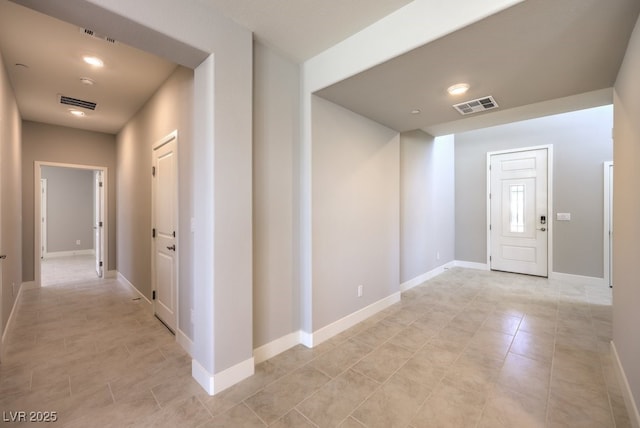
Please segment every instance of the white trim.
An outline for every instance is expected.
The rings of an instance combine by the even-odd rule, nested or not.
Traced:
[[[455,261],[454,262],[454,266],[457,267],[471,269],[487,271],[491,270],[490,269],[490,265],[485,263],[472,262],[466,261],[461,261],[457,260]]]
[[[281,337],[257,348],[253,350],[253,355],[256,365],[279,354],[301,343],[302,343],[300,331],[297,331]]]
[[[415,287],[443,273],[448,269],[452,267],[457,266],[455,261],[452,261],[437,267],[431,270],[412,279],[401,284],[400,287],[401,293]]]
[[[601,278],[595,277],[585,276],[570,274],[558,272],[551,272],[548,279],[559,280],[564,281],[572,283],[578,283],[588,285],[598,286],[602,286],[607,285],[606,282],[607,282],[605,278]]]
[[[85,249],[83,250],[62,251],[52,252],[46,252],[44,259],[53,258],[68,257],[72,256],[83,255],[95,255],[95,249]]]
[[[623,396],[631,424],[633,428],[640,428],[640,413],[633,396],[629,383],[618,355],[616,347],[613,341],[611,341],[611,351],[614,369],[621,387],[621,391]]]
[[[491,173],[490,167],[491,163],[491,156],[496,155],[545,149],[547,150],[547,233],[548,237],[547,244],[547,275],[549,276],[553,271],[553,183],[553,144],[517,148],[487,152],[486,163],[486,195],[485,199],[486,207],[486,243],[487,247],[486,254],[486,263],[489,269],[491,268],[491,232],[490,228],[491,220],[491,206],[490,195]]]
[[[23,290],[28,288],[24,285],[27,283],[22,283],[19,288],[17,295],[13,303],[10,314],[0,340],[0,361],[3,360],[4,353],[5,347],[5,343],[9,333],[13,326],[17,312],[17,308],[22,295]],[[33,288],[35,287],[28,287]]]
[[[141,302],[145,303],[147,306],[147,312],[148,310],[151,314],[155,313],[153,311],[153,306],[152,302],[125,277],[119,272],[117,272],[117,280],[127,285],[138,294],[141,298]]]
[[[192,376],[205,390],[210,395],[215,395],[251,376],[255,373],[255,367],[254,358],[252,357],[225,370],[216,374],[212,375],[194,359],[192,359]]]
[[[359,323],[392,305],[400,301],[401,297],[401,292],[396,292],[368,306],[346,316],[312,333],[300,332],[300,337],[301,343],[310,348],[318,345],[336,335]]]
[[[193,348],[193,342],[183,331],[178,328],[176,330],[176,335],[175,333],[177,343],[192,357],[194,355],[192,354]]]
[[[612,286],[612,276],[611,274],[612,266],[610,266],[610,243],[611,238],[609,234],[610,232],[609,225],[611,224],[610,217],[612,215],[610,202],[611,194],[610,190],[611,184],[610,169],[614,165],[612,161],[608,161],[604,163],[603,173],[604,177],[604,203],[603,208],[604,217],[603,232],[604,252],[603,250],[604,258],[604,271],[603,275],[608,285]]]

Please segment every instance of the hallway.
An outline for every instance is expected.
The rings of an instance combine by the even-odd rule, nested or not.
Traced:
[[[24,291],[0,373],[0,407],[6,412],[30,411],[57,412],[57,426],[74,427],[172,426],[189,427],[312,427],[316,426],[367,427],[409,426],[414,427],[630,427],[610,357],[611,319],[611,291],[607,288],[525,276],[455,268],[403,294],[401,302],[315,348],[296,347],[256,367],[256,375],[211,398],[191,379],[191,361],[164,326],[148,313],[134,291],[115,280],[85,282]],[[3,421],[8,427],[25,425]]]

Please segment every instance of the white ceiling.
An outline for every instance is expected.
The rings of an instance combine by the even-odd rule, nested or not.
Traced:
[[[301,62],[318,54],[370,25],[412,1],[411,0],[238,0],[197,0],[219,10],[229,18],[254,32],[259,41],[278,50],[297,62]]]
[[[455,132],[463,117],[452,108],[453,104],[492,95],[501,108],[466,117],[488,116],[527,105],[613,87],[627,44],[640,10],[640,2],[636,0],[528,0],[481,21],[320,91],[318,95],[399,131],[422,129],[435,135]],[[467,82],[472,86],[467,94],[453,97],[445,89],[458,82]],[[420,114],[410,114],[413,109],[421,110]]]
[[[0,0],[0,49],[18,104],[23,119],[115,134],[132,117],[174,70],[176,64],[118,42],[114,44],[82,34],[78,27],[5,0]],[[78,119],[68,113],[70,107],[59,103],[58,94],[97,103],[95,111],[86,110],[86,116]],[[106,65],[102,68],[93,68],[81,61],[84,54],[92,54],[101,57]],[[92,87],[80,83],[80,77],[88,77],[96,82]],[[15,65],[24,63],[27,67]]]

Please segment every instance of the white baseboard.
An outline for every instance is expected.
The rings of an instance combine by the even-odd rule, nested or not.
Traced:
[[[143,294],[125,277],[119,272],[117,272],[117,277],[118,281],[122,282],[130,287],[139,295],[141,299],[141,303],[145,304],[147,306],[147,310],[153,313],[153,305],[151,301]]]
[[[193,355],[193,343],[191,339],[181,330],[179,329],[180,328],[176,329],[176,335],[175,333],[177,343],[192,357]]]
[[[472,269],[479,270],[489,271],[490,270],[490,266],[488,264],[484,263],[472,262],[457,260],[453,262],[453,266],[456,267]]]
[[[558,272],[552,272],[549,276],[550,279],[560,280],[572,283],[577,283],[596,286],[608,286],[607,281],[603,278],[584,276],[564,273]]]
[[[400,290],[403,292],[415,287],[443,273],[448,269],[452,267],[456,266],[455,261],[452,261],[431,270],[410,280],[405,282],[400,285]]]
[[[252,357],[236,365],[216,374],[212,375],[196,360],[192,358],[192,376],[205,390],[210,395],[214,395],[232,386],[253,375],[255,371],[255,365],[254,358]]]
[[[50,258],[54,258],[74,256],[81,255],[95,255],[95,249],[85,249],[83,250],[62,251],[54,252],[48,252],[44,254],[44,259]]]
[[[297,331],[281,337],[258,348],[254,349],[253,354],[255,363],[258,364],[279,354],[301,343],[300,332]]]
[[[396,303],[400,301],[401,296],[401,292],[396,292],[387,297],[342,318],[312,333],[300,331],[300,340],[302,344],[310,348],[316,346],[362,321]]]
[[[31,281],[33,282],[27,283],[22,283],[18,289],[18,292],[12,306],[7,322],[6,326],[5,326],[0,339],[0,361],[3,359],[6,340],[15,322],[15,318],[17,313],[17,308],[19,304],[22,294],[23,290],[28,289],[25,284],[33,284],[33,286],[29,286],[29,288],[35,288],[35,282]]]
[[[633,428],[640,428],[640,414],[632,393],[630,386],[618,355],[617,350],[613,341],[611,341],[611,350],[614,368],[621,387],[622,393],[630,420],[631,424]]]

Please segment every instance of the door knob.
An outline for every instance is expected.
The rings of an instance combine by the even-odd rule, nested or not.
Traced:
[[[544,227],[536,229],[542,231],[544,231],[542,232],[546,231],[546,228]]]
[[[169,250],[175,251],[176,249],[175,243],[174,245],[169,246],[165,247]]]
[[[0,255],[0,260],[3,260],[7,258],[7,256],[5,255]]]

